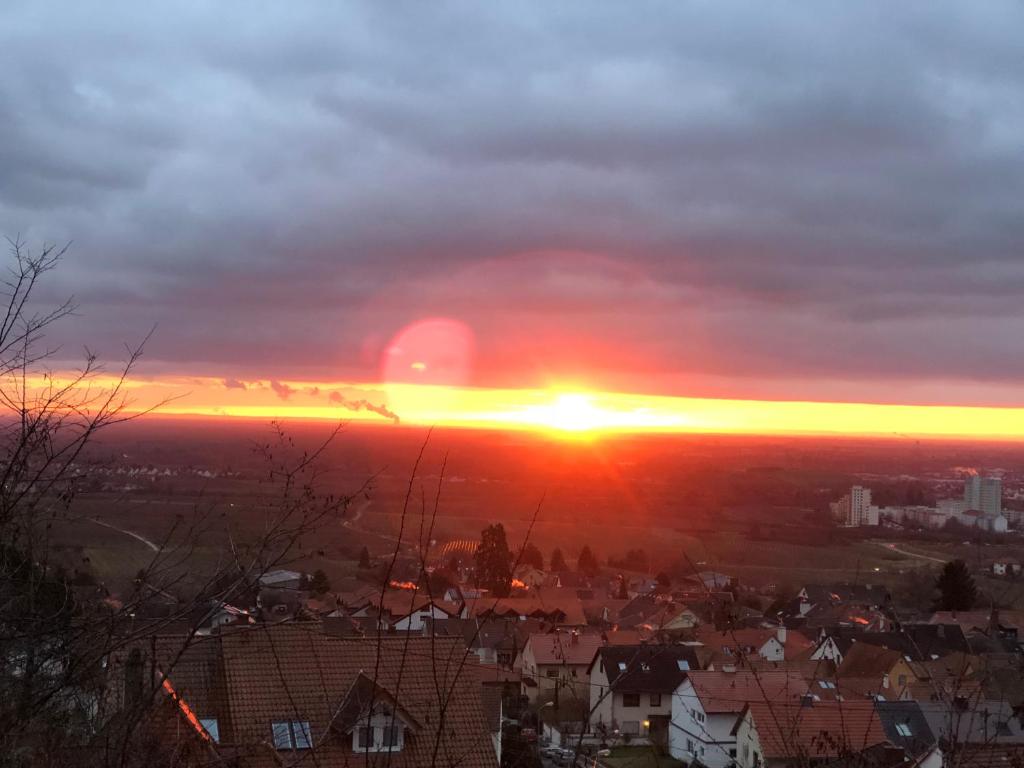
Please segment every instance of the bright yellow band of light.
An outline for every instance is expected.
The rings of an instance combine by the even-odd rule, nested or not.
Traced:
[[[286,418],[373,421],[389,425],[390,419],[365,409],[350,410],[329,399],[335,391],[351,404],[360,398],[396,413],[403,425],[425,425],[473,428],[528,429],[569,436],[635,432],[676,433],[826,434],[932,436],[1018,440],[1024,438],[1024,408],[773,401],[677,397],[589,391],[574,388],[514,389],[447,387],[410,384],[287,382],[249,382],[245,389],[226,387],[219,379],[177,378],[133,382],[130,394],[138,408],[174,396],[158,413],[271,419]],[[288,388],[287,397],[280,396],[281,383]]]

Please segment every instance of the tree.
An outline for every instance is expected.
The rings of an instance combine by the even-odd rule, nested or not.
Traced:
[[[358,568],[363,569],[369,569],[372,565],[369,551],[367,547],[363,546],[359,555]]]
[[[331,585],[324,571],[320,569],[316,569],[313,574],[309,582],[309,588],[312,593],[316,595],[321,595],[331,591]]]
[[[934,610],[953,611],[967,611],[972,609],[977,599],[977,588],[966,564],[963,560],[955,560],[946,563],[936,582],[936,588],[940,593],[933,607]]]
[[[227,605],[252,607],[260,577],[303,556],[302,541],[316,536],[322,526],[336,526],[352,497],[339,494],[320,495],[315,488],[324,470],[318,458],[341,429],[340,423],[322,444],[301,448],[273,424],[276,439],[255,447],[268,468],[253,506],[266,511],[265,524],[254,530],[237,531],[223,513],[216,515],[197,505],[190,517],[183,512],[168,520],[166,535],[145,544],[153,553],[116,601],[106,599],[101,590],[73,589],[50,534],[83,518],[76,500],[103,476],[93,439],[113,426],[138,418],[161,404],[132,404],[126,396],[145,342],[127,349],[124,364],[106,371],[89,351],[76,372],[51,372],[44,338],[50,326],[76,309],[70,300],[48,309],[38,305],[38,289],[65,251],[48,247],[31,254],[20,241],[13,241],[8,272],[0,278],[0,430],[0,584],[0,692],[0,765],[52,765],[103,764],[125,767],[191,764],[188,754],[174,753],[151,738],[153,730],[140,727],[155,705],[165,702],[164,687],[199,630]],[[222,534],[232,542],[217,563],[208,567],[191,555]],[[152,640],[169,626],[183,627],[178,639],[157,667]],[[124,668],[125,696],[119,697],[99,693],[107,669]]]
[[[529,565],[539,570],[543,570],[544,566],[543,556],[541,552],[536,546],[528,542],[523,547],[519,556],[519,563],[525,565]]]
[[[564,571],[568,569],[564,556],[560,548],[555,548],[552,553],[550,560],[550,571]]]
[[[591,577],[596,576],[600,568],[598,561],[596,557],[588,545],[584,545],[580,553],[577,563],[577,570],[582,574]]]
[[[512,575],[512,558],[503,524],[497,523],[484,528],[481,534],[481,541],[477,549],[475,557],[477,586],[487,589],[499,597],[508,597]]]

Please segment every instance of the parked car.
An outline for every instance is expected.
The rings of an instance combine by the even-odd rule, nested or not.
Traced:
[[[576,755],[575,750],[569,749],[560,749],[554,760],[559,766],[569,766],[573,765]]]

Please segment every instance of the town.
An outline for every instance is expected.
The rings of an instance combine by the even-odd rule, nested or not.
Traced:
[[[682,573],[648,572],[645,552],[634,550],[601,563],[586,546],[573,563],[558,548],[545,554],[532,544],[510,548],[502,523],[487,526],[479,541],[454,541],[429,559],[399,546],[390,559],[361,551],[358,576],[333,585],[325,573],[278,569],[261,573],[240,591],[252,603],[211,602],[183,618],[167,594],[149,591],[135,606],[127,642],[105,662],[105,684],[96,708],[108,711],[154,695],[162,703],[146,715],[145,728],[178,753],[249,764],[270,752],[286,762],[308,751],[322,764],[346,764],[357,758],[383,754],[408,765],[431,763],[431,750],[443,750],[463,764],[482,766],[707,766],[711,768],[823,765],[924,766],[1001,764],[1024,748],[1024,614],[979,591],[971,567],[959,560],[943,564],[925,602],[914,604],[866,575],[859,583],[807,580],[787,595],[774,585],[748,586],[733,575],[690,564]],[[1010,535],[1001,512],[1000,480],[967,475],[963,498],[939,504],[947,521],[967,527],[993,515],[1005,523],[989,531]],[[857,487],[831,507],[848,525],[927,525],[911,508],[872,507],[869,488]],[[1022,574],[1018,560],[987,563],[986,570],[1011,584]]]

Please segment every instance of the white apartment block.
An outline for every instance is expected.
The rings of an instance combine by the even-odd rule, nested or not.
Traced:
[[[982,477],[978,475],[972,475],[965,479],[964,496],[964,505],[967,510],[978,510],[990,515],[999,515],[1002,511],[1002,497],[1001,478],[995,477]]]
[[[833,517],[846,527],[877,526],[879,522],[879,509],[871,504],[871,489],[860,486],[852,486],[850,493],[830,505]]]

